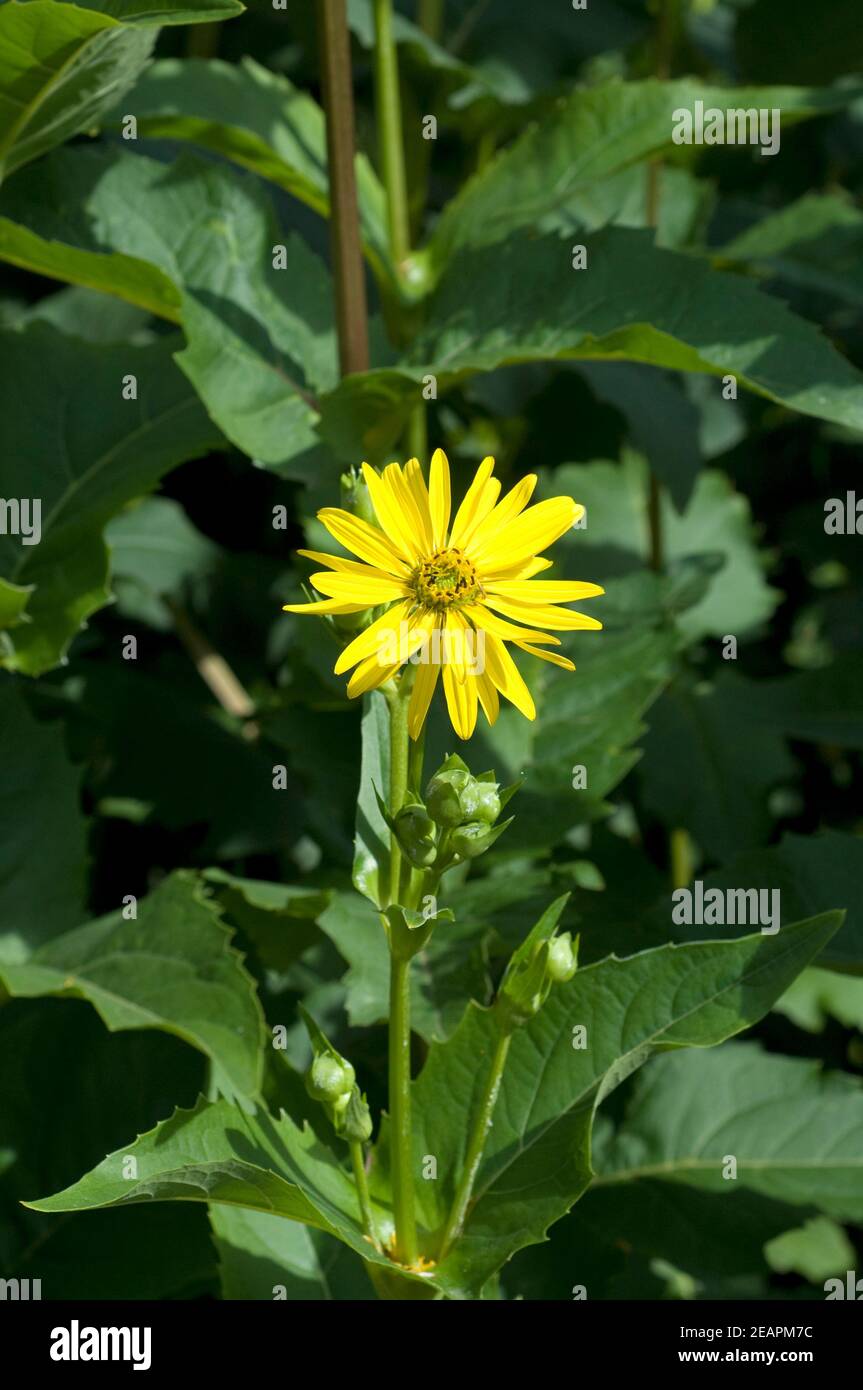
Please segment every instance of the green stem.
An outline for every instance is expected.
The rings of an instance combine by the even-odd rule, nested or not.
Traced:
[[[359,1140],[349,1141],[349,1146],[364,1229],[374,1245],[379,1248],[371,1205],[364,1159],[363,1145]]]
[[[453,1243],[462,1231],[471,1197],[476,1176],[491,1124],[511,1040],[511,1032],[501,1028],[491,1062],[490,1070],[475,1118],[470,1138],[460,1181],[441,1241],[439,1260],[442,1261]]]
[[[345,0],[320,0],[317,7],[322,86],[326,117],[330,211],[330,229],[337,331],[342,375],[365,371],[369,365],[368,322],[365,277],[360,236],[354,160],[355,148],[351,59]]]
[[[673,889],[687,888],[692,881],[694,871],[692,842],[686,828],[676,828],[671,831],[670,840],[671,875]]]
[[[391,1162],[393,1206],[396,1230],[395,1253],[400,1263],[411,1266],[417,1262],[418,1252],[414,1207],[410,1075],[410,959],[393,954],[391,959],[389,1036],[389,1104],[392,1152]]]
[[[409,219],[397,57],[392,28],[393,9],[392,0],[373,0],[376,38],[374,59],[376,116],[378,128],[380,166],[387,197],[388,224],[391,254],[398,270],[407,259],[410,249]]]
[[[394,692],[388,696],[388,703],[390,722],[390,765],[389,810],[394,819],[405,802],[408,780],[409,751],[408,716],[408,683],[403,675]],[[397,837],[392,832],[390,856],[390,903],[398,903],[402,856]]]
[[[442,31],[445,5],[444,0],[418,0],[416,24],[434,41],[438,43]]]

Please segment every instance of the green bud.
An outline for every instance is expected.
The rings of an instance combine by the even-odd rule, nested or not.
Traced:
[[[548,951],[547,972],[550,979],[556,983],[564,983],[572,979],[576,972],[577,966],[576,956],[573,949],[571,933],[567,932],[563,935],[554,937],[549,943]]]
[[[459,826],[466,818],[461,804],[461,793],[471,780],[469,773],[458,769],[450,769],[435,774],[427,785],[425,800],[428,813],[437,824],[447,828]]]
[[[353,467],[340,477],[342,507],[372,525],[377,525],[376,518],[367,485],[360,472]]]
[[[433,863],[436,856],[436,829],[434,821],[430,818],[424,806],[420,804],[409,804],[401,809],[395,818],[395,827],[399,843],[410,863],[416,867],[426,867]]]
[[[355,1085],[347,1100],[347,1104],[339,1119],[335,1122],[337,1131],[346,1141],[366,1143],[371,1136],[373,1124],[370,1110],[366,1099]]]
[[[344,1059],[340,1059],[328,1053],[322,1053],[314,1058],[306,1079],[306,1088],[310,1096],[317,1101],[334,1106],[342,1102],[346,1106],[355,1083],[355,1072],[353,1066]]]
[[[488,825],[493,825],[500,814],[501,806],[497,783],[478,781],[471,778],[461,794],[460,800],[465,820],[483,822]]]
[[[498,1007],[511,1026],[523,1026],[540,1011],[550,991],[551,983],[547,973],[548,942],[541,942],[528,958],[520,962],[516,969],[506,974],[498,998]]]
[[[490,828],[485,822],[477,821],[458,827],[452,833],[450,841],[450,847],[453,853],[464,859],[472,859],[482,854],[492,843]]]

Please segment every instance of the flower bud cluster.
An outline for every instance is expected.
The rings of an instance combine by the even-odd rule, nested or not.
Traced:
[[[370,1111],[366,1099],[356,1085],[355,1069],[349,1061],[339,1054],[307,1013],[301,1010],[312,1043],[313,1058],[305,1079],[306,1089],[309,1096],[323,1106],[337,1134],[348,1141],[366,1142],[371,1136],[373,1125]]]

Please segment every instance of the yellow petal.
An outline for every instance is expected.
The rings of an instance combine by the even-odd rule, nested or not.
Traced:
[[[429,661],[418,663],[408,711],[408,722],[410,737],[416,741],[421,732],[438,679],[440,666]]]
[[[600,586],[588,582],[566,581],[487,581],[483,582],[488,592],[510,599],[525,603],[536,604],[548,603],[553,604],[575,601],[603,594],[604,590]]]
[[[521,650],[547,661],[566,670],[574,671],[576,668],[572,661],[554,652],[547,652],[528,643],[519,641],[515,643]]]
[[[434,545],[429,494],[419,461],[415,458],[410,458],[405,465],[403,476],[408,486],[419,513],[422,532],[422,542],[427,553]]]
[[[402,525],[415,549],[417,557],[431,552],[431,525],[427,504],[424,509],[420,500],[415,493],[407,469],[403,470],[395,463],[387,466],[383,475],[385,484],[390,490],[402,517]],[[418,463],[415,470],[420,471]]]
[[[372,576],[359,576],[328,571],[321,571],[312,575],[309,580],[318,591],[330,597],[367,606],[375,606],[405,597],[406,592],[404,583],[395,578],[387,577],[378,579]]]
[[[521,514],[529,501],[537,483],[537,476],[532,474],[527,476],[514,486],[475,529],[471,542],[471,550],[478,548],[495,535],[497,531]]]
[[[330,533],[346,548],[372,565],[378,567],[391,574],[404,575],[409,574],[409,565],[397,548],[381,531],[355,516],[338,508],[325,508],[318,512],[318,518]]]
[[[487,606],[517,622],[526,623],[537,623],[554,631],[598,630],[602,629],[602,623],[598,620],[568,609],[542,605],[530,605],[511,600],[506,600],[490,594],[485,601]]]
[[[512,565],[539,554],[568,530],[583,512],[584,508],[567,497],[557,497],[538,503],[498,530],[480,546],[472,549],[471,559],[485,571],[496,565]]]
[[[541,557],[534,557],[527,561],[523,561],[513,566],[500,567],[490,570],[482,569],[480,576],[483,583],[492,583],[501,580],[526,580],[552,567],[554,561]]]
[[[469,740],[475,728],[477,713],[477,685],[474,676],[459,680],[452,662],[443,666],[443,684],[448,710],[453,728],[460,738]]]
[[[399,664],[387,666],[379,664],[376,654],[367,658],[357,666],[347,686],[347,693],[350,698],[355,698],[376,688],[395,675],[399,669]]]
[[[499,697],[495,685],[485,672],[476,677],[477,695],[489,724],[494,726],[499,714]]]
[[[413,563],[419,558],[420,552],[416,527],[411,516],[406,513],[395,485],[394,469],[400,478],[401,472],[397,465],[390,465],[382,477],[366,463],[362,463],[362,473],[367,485],[378,522],[389,539],[402,555],[408,556]]]
[[[499,691],[528,719],[533,720],[537,716],[533,699],[511,656],[502,642],[494,634],[488,633],[486,644],[486,671]]]
[[[451,509],[451,495],[450,472],[447,457],[441,449],[436,449],[431,459],[429,488],[430,498],[430,508],[434,549],[441,549],[445,544]]]
[[[303,604],[289,604],[283,605],[283,611],[297,613],[338,614],[351,614],[364,611],[373,605],[366,603],[345,602],[335,599],[314,600]]]
[[[406,620],[411,606],[410,600],[393,605],[373,623],[359,634],[347,645],[339,656],[334,668],[334,673],[340,675],[364,659],[373,654],[379,657],[381,648],[389,641],[392,645],[393,652],[397,651],[400,634],[400,624]]]
[[[452,527],[449,543],[451,547],[461,547],[464,531],[472,525],[481,502],[486,484],[490,478],[494,467],[494,459],[489,456],[484,459],[478,469],[457,512]]]
[[[477,604],[467,610],[471,619],[477,626],[493,633],[504,640],[527,640],[555,645],[560,645],[560,639],[548,634],[512,624],[499,617],[484,606]]]
[[[387,579],[392,577],[386,571],[367,564],[362,561],[350,560],[324,552],[320,552],[302,549],[295,552],[300,556],[325,565],[337,572],[357,575],[361,577],[369,577]]]

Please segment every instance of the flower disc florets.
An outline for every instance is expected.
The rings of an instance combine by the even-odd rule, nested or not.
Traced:
[[[436,551],[430,558],[421,560],[411,575],[410,584],[417,599],[424,607],[443,612],[455,604],[475,602],[484,596],[475,567],[459,548],[443,548]]]

